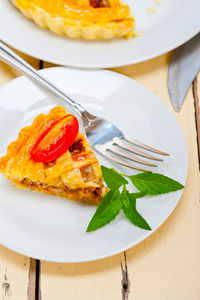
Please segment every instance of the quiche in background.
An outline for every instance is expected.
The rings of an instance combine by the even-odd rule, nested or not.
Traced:
[[[131,13],[128,5],[124,5],[120,0],[11,0],[14,5],[27,17],[33,20],[38,25],[41,27],[46,28],[55,33],[65,35],[71,38],[81,38],[89,40],[100,38],[107,39],[115,37],[119,37],[132,38],[134,35],[134,29],[135,21]]]

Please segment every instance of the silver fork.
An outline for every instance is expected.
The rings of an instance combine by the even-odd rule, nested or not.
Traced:
[[[66,102],[71,105],[81,118],[86,135],[91,145],[99,152],[108,158],[124,166],[141,171],[149,171],[132,163],[133,162],[152,167],[156,167],[156,164],[142,159],[143,158],[156,161],[162,161],[162,159],[150,154],[152,152],[161,155],[167,156],[168,154],[162,151],[153,148],[138,141],[133,138],[126,135],[109,121],[93,115],[88,112],[81,104],[76,102],[68,96],[59,88],[38,72],[1,41],[0,42],[0,59],[22,71],[27,76],[46,88],[58,96]],[[143,151],[147,149],[147,152]]]

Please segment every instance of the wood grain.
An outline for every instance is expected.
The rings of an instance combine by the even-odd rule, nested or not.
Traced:
[[[197,136],[198,152],[199,160],[199,170],[200,168],[200,96],[199,98],[200,90],[200,80],[198,80],[200,77],[200,76],[196,76],[193,83],[193,95],[194,99],[195,113],[196,124]]]
[[[120,265],[124,258],[123,255],[117,255],[113,257],[90,263],[68,264],[59,264],[55,263],[41,262],[41,296],[42,300],[46,299],[51,300],[57,299],[61,300],[70,299],[82,300],[115,299],[122,299],[121,283],[122,277]]]
[[[131,284],[134,282],[134,292],[131,294],[130,299],[139,300],[166,299],[175,300],[179,299],[184,300],[191,299],[195,300],[200,299],[200,289],[199,285],[200,269],[200,258],[199,254],[200,246],[200,238],[199,234],[200,222],[200,178],[198,166],[197,144],[194,103],[192,89],[188,93],[180,114],[174,112],[170,101],[167,89],[167,76],[170,54],[167,54],[151,61],[147,63],[147,73],[144,72],[146,63],[140,64],[136,70],[132,73],[137,80],[143,83],[158,95],[170,108],[180,124],[185,136],[188,150],[189,160],[189,169],[186,187],[180,201],[175,210],[163,226],[149,238],[137,246],[127,252],[128,267]],[[143,76],[139,71],[143,69]],[[120,67],[119,72],[124,71]]]
[[[10,300],[35,300],[35,260],[21,255],[14,252],[8,249],[3,246],[0,246],[0,299],[3,300],[9,299]],[[18,71],[2,62],[0,62],[0,85],[4,84],[13,79],[21,75],[21,72]],[[22,54],[18,52],[21,56],[38,69],[38,60],[32,58]]]
[[[36,261],[15,253],[0,245],[0,299],[41,300],[69,299],[76,300],[113,300],[121,299],[126,300],[130,299],[137,300],[180,300],[200,300],[200,237],[199,233],[200,223],[200,175],[198,165],[198,155],[197,134],[199,110],[200,86],[200,74],[194,83],[194,87],[188,93],[180,113],[174,112],[169,98],[167,87],[167,73],[171,52],[152,60],[132,66],[120,67],[112,70],[128,76],[140,82],[159,96],[171,110],[177,119],[185,135],[188,150],[189,162],[189,169],[186,187],[180,201],[175,210],[165,223],[152,235],[140,244],[124,253],[109,258],[94,262],[75,264],[61,264],[39,261],[36,268]],[[0,85],[22,74],[0,62]],[[37,68],[41,67],[40,61],[24,56],[29,62]],[[53,65],[44,63],[45,68]]]
[[[122,279],[121,282],[122,288],[121,286],[122,294],[122,300],[128,300],[130,293],[131,289],[130,285],[131,286],[129,277],[128,268],[126,253],[126,251],[123,252],[124,256],[124,263],[121,262]]]
[[[29,266],[28,281],[27,298],[27,300],[32,300],[36,298],[36,292],[37,294],[36,287],[36,260],[32,258],[30,258],[29,262]]]
[[[167,87],[167,75],[169,62],[171,57],[171,52],[152,60],[132,66],[120,67],[112,70],[128,76],[138,81],[147,87],[160,97],[168,106],[177,119],[185,135],[188,150],[189,160],[189,169],[186,187],[180,201],[175,210],[165,223],[150,237],[135,247],[127,251],[127,274],[125,271],[124,258],[123,254],[95,262],[80,264],[60,264],[41,262],[41,290],[42,300],[64,299],[89,300],[107,299],[160,300],[186,300],[190,299],[195,300],[200,300],[200,286],[199,282],[200,274],[200,237],[199,233],[200,223],[200,176],[198,166],[197,139],[195,119],[195,114],[194,101],[192,89],[188,92],[187,96],[180,113],[174,112],[169,98]],[[124,282],[128,285],[128,294],[122,288]],[[120,269],[123,261],[122,274]],[[45,64],[45,66],[51,66],[51,64]],[[128,280],[125,278],[128,273]]]
[[[15,253],[0,245],[0,299],[4,300],[9,299],[20,299],[24,300],[27,299],[28,285],[28,278],[30,262],[29,258],[23,256]],[[28,299],[32,300],[35,298],[30,298]]]

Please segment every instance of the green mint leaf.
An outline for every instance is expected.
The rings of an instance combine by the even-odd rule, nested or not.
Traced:
[[[144,191],[133,193],[129,193],[129,198],[132,198],[136,199],[144,197],[147,193],[147,190],[144,190]]]
[[[136,199],[133,195],[137,193],[130,193],[127,191],[123,191],[121,195],[122,207],[123,211],[125,215],[130,221],[130,222],[134,224],[134,225],[147,230],[151,230],[151,228],[144,218],[140,215],[136,208]]]
[[[104,197],[100,203],[97,209],[90,222],[86,231],[89,232],[93,231],[100,228],[114,220],[117,215],[122,207],[122,203],[120,198],[120,194],[119,190],[114,189],[116,190],[110,190]]]
[[[178,182],[168,177],[161,174],[149,172],[146,172],[135,175],[129,177],[135,187],[140,191],[147,191],[146,194],[149,195],[157,195],[179,190],[184,188],[184,186]]]
[[[104,166],[101,166],[102,172],[103,177],[107,185],[111,190],[113,189],[117,189],[123,185],[124,184],[128,184],[128,181],[122,176],[117,173],[111,169],[108,168]]]

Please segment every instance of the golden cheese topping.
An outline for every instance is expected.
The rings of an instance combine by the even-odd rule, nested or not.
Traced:
[[[132,37],[134,32],[133,31],[135,21],[134,20],[127,5],[122,5],[120,0],[11,0],[16,7],[20,9],[23,14],[34,21],[41,27],[47,28],[56,33],[64,34],[70,37],[80,37],[88,39],[101,38],[109,38],[116,36]]]
[[[41,114],[36,117],[31,125],[22,129],[19,134],[16,140],[9,145],[7,149],[7,153],[4,157],[0,158],[0,172],[15,184],[20,187],[25,187],[40,191],[58,195],[76,200],[79,200],[91,203],[98,203],[107,189],[104,189],[101,168],[96,157],[91,148],[86,138],[82,133],[78,132],[76,139],[69,149],[61,156],[54,161],[48,163],[36,162],[31,157],[31,151],[38,140],[51,125],[53,123],[67,114],[64,108],[60,106],[53,108],[47,115]]]
[[[17,4],[22,8],[26,9],[36,9],[36,6],[44,10],[49,13],[52,17],[71,18],[75,20],[81,20],[87,22],[95,22],[99,21],[104,22],[113,20],[117,21],[122,20],[128,16],[130,12],[129,7],[125,5],[124,6],[118,5],[114,7],[100,7],[97,9],[90,5],[90,2],[84,0],[84,5],[80,5],[81,1],[69,0],[47,0],[49,1],[41,0],[17,0]]]

